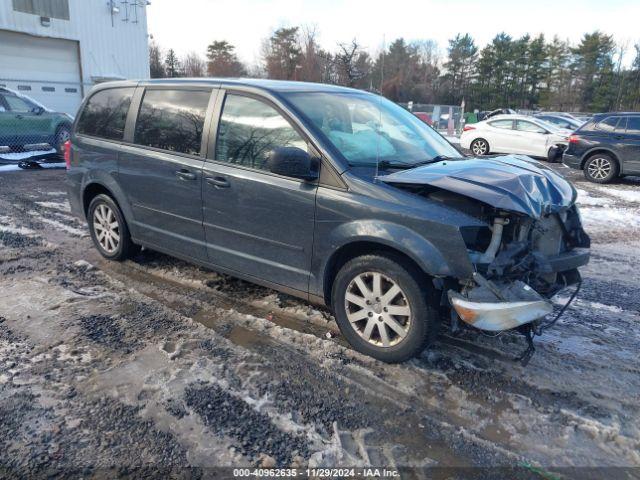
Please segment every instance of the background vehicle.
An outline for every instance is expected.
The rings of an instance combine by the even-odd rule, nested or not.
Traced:
[[[594,183],[607,183],[612,181],[620,175],[640,175],[640,112],[600,113],[569,137],[568,147],[563,156],[563,163],[571,168],[582,169],[586,178]]]
[[[23,152],[48,150],[54,148],[60,156],[64,143],[69,140],[73,119],[66,114],[53,112],[30,98],[8,89],[0,88],[0,155],[14,152],[18,153]]]
[[[425,112],[412,112],[415,116],[427,124],[427,125],[432,126],[433,122],[429,114]]]
[[[547,168],[520,158],[465,159],[439,134],[402,107],[375,95],[337,86],[258,80],[213,80],[209,79],[111,83],[98,87],[87,97],[75,124],[67,160],[69,201],[73,212],[87,219],[95,247],[108,259],[121,260],[135,253],[141,245],[331,307],[343,335],[357,350],[385,361],[402,361],[415,355],[437,336],[440,319],[438,311],[443,305],[455,309],[461,320],[481,330],[496,331],[517,328],[531,338],[533,325],[554,309],[548,299],[563,287],[579,281],[578,267],[588,262],[588,237],[583,233],[575,205],[575,190],[567,181]],[[537,233],[539,222],[555,241],[543,242]],[[511,258],[500,257],[501,267],[492,269],[501,245]],[[533,265],[525,272],[508,270],[512,260],[514,265]],[[575,241],[565,246],[562,232],[570,232]],[[517,238],[518,249],[507,248]],[[505,187],[513,193],[508,199],[504,194]]]
[[[554,158],[557,147],[566,145],[568,136],[571,132],[567,130],[560,129],[539,119],[527,116],[509,114],[511,115],[499,115],[475,124],[466,126],[460,138],[461,147],[472,151],[474,155],[487,155],[491,153],[509,153],[530,155],[535,157]]]
[[[509,115],[518,113],[515,110],[507,108],[502,108],[489,111],[483,111],[478,113],[477,117],[479,121],[490,119],[488,118],[494,117],[500,115]]]
[[[573,131],[581,127],[585,123],[569,115],[549,114],[545,113],[535,115],[535,119],[536,118],[556,126],[559,128],[565,129]]]

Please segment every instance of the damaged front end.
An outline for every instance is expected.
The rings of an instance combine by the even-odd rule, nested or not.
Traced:
[[[583,229],[575,201],[576,191],[565,179],[538,163],[522,157],[507,156],[490,159],[470,159],[442,162],[411,171],[401,172],[381,178],[395,186],[456,209],[483,222],[484,226],[460,227],[473,273],[470,278],[447,279],[444,283],[445,301],[451,308],[453,329],[461,322],[485,332],[497,332],[516,329],[526,335],[532,352],[532,335],[542,331],[544,318],[554,312],[550,298],[564,288],[582,282],[578,269],[589,262],[590,239]]]

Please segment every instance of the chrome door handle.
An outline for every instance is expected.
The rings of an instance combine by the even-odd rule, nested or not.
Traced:
[[[183,170],[176,171],[175,174],[179,179],[184,180],[194,180],[197,178],[196,174],[185,169],[181,169]]]
[[[228,188],[231,186],[230,185],[226,178],[219,176],[215,176],[217,177],[207,177],[206,180],[207,183],[217,188]]]

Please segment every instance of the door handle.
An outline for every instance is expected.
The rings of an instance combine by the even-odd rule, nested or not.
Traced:
[[[18,119],[23,119],[24,117],[23,115],[19,114],[17,114],[15,118]]]
[[[194,180],[197,178],[196,174],[185,169],[182,169],[175,172],[175,175],[181,180],[189,181]]]
[[[225,177],[217,176],[215,177],[207,177],[206,180],[207,183],[217,188],[228,188],[231,186],[230,185],[228,181]]]

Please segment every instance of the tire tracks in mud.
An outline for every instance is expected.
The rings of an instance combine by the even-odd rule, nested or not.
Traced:
[[[81,267],[72,266],[78,259],[87,259],[110,277],[162,307],[208,327],[242,349],[257,355],[261,368],[250,372],[257,377],[241,387],[251,389],[254,399],[271,395],[273,407],[280,415],[292,414],[295,425],[311,425],[325,442],[338,440],[343,457],[369,463],[376,454],[392,462],[470,465],[513,464],[524,457],[542,462],[585,463],[590,452],[598,460],[611,451],[607,449],[600,451],[599,422],[606,422],[638,405],[614,406],[598,398],[598,389],[588,396],[558,388],[557,379],[572,370],[563,369],[556,352],[545,344],[538,346],[544,362],[530,376],[509,361],[524,345],[519,337],[509,334],[498,340],[444,336],[432,351],[406,365],[386,366],[349,351],[340,337],[328,341],[325,336],[332,323],[312,322],[275,305],[252,301],[270,292],[262,288],[208,274],[157,253],[140,261],[113,264],[100,260],[87,239],[76,239],[67,232],[52,231],[51,227],[28,215],[32,210],[61,222],[71,217],[34,203],[43,199],[18,196],[11,215],[19,224],[33,229],[49,242],[59,242],[57,252],[42,256],[45,249],[31,248],[38,260],[26,255],[0,265],[3,275],[31,275],[29,270],[19,272],[9,269],[25,265],[37,271],[48,264],[56,270],[52,282],[63,288],[95,295]],[[127,355],[143,347],[155,334],[138,335],[149,321],[159,317],[162,309],[141,309],[131,325],[124,314],[85,319],[84,336],[109,339],[108,345],[124,345],[117,355]],[[528,443],[543,442],[563,438],[564,444],[584,449],[560,454],[552,449],[533,450]],[[195,273],[196,283],[158,273],[157,268]],[[184,397],[167,399],[167,411],[184,412]],[[236,357],[219,344],[212,351],[220,362]],[[592,362],[570,356],[569,360],[583,373],[593,366]],[[207,412],[197,401],[189,408],[207,424]],[[235,396],[222,400],[242,411],[235,402],[241,391],[236,391]],[[633,461],[625,453],[610,457],[617,462]],[[207,384],[192,387],[198,392],[221,387]],[[245,455],[256,455],[240,445],[238,451]],[[621,442],[638,432],[623,432]],[[558,368],[557,375],[544,372],[545,368]],[[266,451],[281,460],[277,449]],[[593,296],[608,288],[600,284]],[[534,375],[549,376],[539,383]],[[233,441],[243,440],[237,432]],[[302,304],[284,299],[286,304]],[[170,335],[161,329],[154,333]],[[509,430],[508,422],[518,425]],[[586,324],[592,321],[587,311]]]

